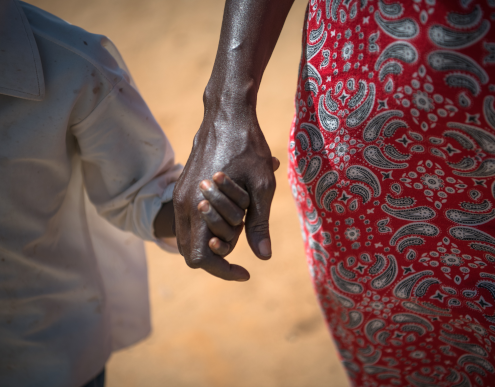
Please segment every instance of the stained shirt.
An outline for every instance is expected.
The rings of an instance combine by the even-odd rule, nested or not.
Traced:
[[[31,5],[15,0],[0,0],[0,385],[4,387],[80,387],[102,370],[112,351],[131,345],[146,336],[150,330],[147,274],[143,239],[157,242],[165,249],[176,251],[172,242],[154,240],[153,220],[163,203],[171,200],[174,183],[182,169],[174,161],[174,154],[170,144],[139,93],[118,51],[106,37],[89,33]]]

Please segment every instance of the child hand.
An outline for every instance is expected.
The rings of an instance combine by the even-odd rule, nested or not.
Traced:
[[[201,182],[200,188],[206,200],[201,201],[197,207],[208,226],[208,227],[215,237],[211,238],[209,242],[209,247],[214,253],[223,257],[229,254],[232,249],[235,245],[244,225],[243,219],[250,202],[249,196],[247,192],[234,182],[224,172],[218,172],[213,177],[213,181],[205,180]]]
[[[224,172],[217,172],[213,177],[213,181],[203,180],[200,184],[200,188],[206,200],[201,201],[198,205],[198,209],[210,230],[215,236],[209,240],[209,248],[216,254],[223,257],[227,255],[232,251],[236,244],[244,225],[243,219],[250,202],[249,194],[232,180]],[[273,167],[275,172],[278,168],[280,163],[277,158],[273,158]]]

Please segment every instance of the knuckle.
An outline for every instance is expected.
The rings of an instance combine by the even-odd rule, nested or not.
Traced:
[[[261,179],[258,183],[256,187],[257,191],[264,194],[273,194],[275,190],[276,186],[276,182],[275,179],[270,177],[270,178]]]
[[[269,230],[269,225],[268,220],[262,220],[264,221],[255,222],[247,227],[246,226],[247,231],[251,233],[262,234],[268,234]]]
[[[192,251],[190,256],[188,260],[186,257],[186,263],[190,268],[195,269],[201,268],[204,264],[204,258],[201,252],[196,250]]]
[[[178,190],[174,190],[173,196],[173,200],[174,206],[178,208],[182,208],[186,206],[187,195],[182,195]]]

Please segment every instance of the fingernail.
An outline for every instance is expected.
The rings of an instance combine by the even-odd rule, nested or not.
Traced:
[[[249,280],[249,278],[240,278],[242,279],[238,279],[235,281],[240,282],[245,282]]]
[[[210,182],[207,180],[205,180],[200,183],[200,188],[203,190],[208,190],[210,187]]]
[[[269,238],[266,238],[261,241],[258,246],[259,248],[259,252],[263,257],[267,257],[267,258],[271,257],[272,253],[271,248],[271,242]]]
[[[225,175],[222,173],[217,173],[215,176],[215,182],[220,183],[218,184],[223,184],[225,180]]]
[[[200,204],[200,211],[204,213],[208,213],[210,209],[210,207],[209,202],[205,201]]]

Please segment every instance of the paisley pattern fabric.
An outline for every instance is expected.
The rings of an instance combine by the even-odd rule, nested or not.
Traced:
[[[291,130],[289,179],[299,211],[309,266],[321,306],[350,378],[354,386],[493,386],[495,378],[495,27],[495,0],[310,0],[306,16],[294,122]]]

